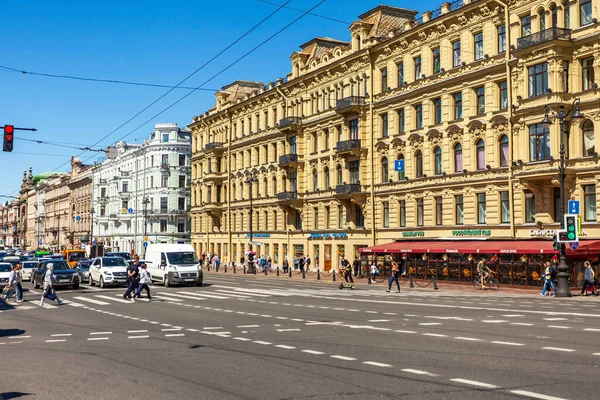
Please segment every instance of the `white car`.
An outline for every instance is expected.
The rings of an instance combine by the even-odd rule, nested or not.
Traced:
[[[90,286],[94,286],[96,283],[102,288],[103,288],[109,285],[118,285],[126,283],[127,270],[128,264],[124,258],[120,257],[96,257],[93,261],[89,269],[89,282]]]
[[[4,262],[0,262],[0,290],[6,286],[8,282],[9,276],[12,269],[12,264]]]
[[[22,275],[23,281],[31,281],[33,284],[33,271],[35,268],[38,262],[36,261],[23,261],[22,264]]]

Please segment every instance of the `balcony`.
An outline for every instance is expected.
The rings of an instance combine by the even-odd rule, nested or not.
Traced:
[[[109,218],[111,219],[115,219],[117,218],[117,214],[109,214]]]
[[[346,183],[336,186],[335,197],[340,200],[346,200],[350,199],[357,200],[357,202],[362,202],[359,200],[363,200],[366,198],[366,194],[362,190],[360,183],[344,184]]]
[[[168,164],[161,164],[161,170],[166,170],[167,172],[170,168],[170,165]]]
[[[204,211],[205,211],[217,217],[221,216],[221,215],[223,211],[223,206],[221,202],[212,202],[210,203],[204,203],[203,206]]]
[[[301,117],[287,117],[285,118],[280,120],[279,123],[279,127],[280,131],[284,133],[287,131],[289,132],[298,130],[302,123],[302,121]]]
[[[361,141],[358,139],[353,139],[349,140],[343,141],[337,143],[335,147],[335,152],[339,155],[359,155],[361,148]]]
[[[216,183],[222,182],[226,179],[227,175],[225,172],[206,172],[203,178],[205,183],[206,182],[218,182]]]
[[[298,154],[287,154],[279,157],[279,166],[283,168],[297,168],[300,163],[302,163],[299,159],[299,158]]]
[[[351,96],[336,101],[336,113],[342,114],[359,113],[366,104],[366,98],[362,96]]]
[[[99,182],[101,184],[106,184],[107,182],[107,180],[105,179],[100,179]]]
[[[207,143],[204,147],[205,154],[206,153],[211,153],[220,154],[224,152],[224,144],[221,142],[210,142],[212,143]]]
[[[559,39],[569,41],[571,40],[571,30],[562,28],[552,27],[539,32],[534,33],[517,39],[517,44],[518,50],[526,49],[537,45],[543,43]]]
[[[101,197],[99,198],[98,199],[98,203],[101,205],[106,205],[108,202],[108,197]]]
[[[295,205],[301,205],[302,201],[302,200],[298,198],[298,194],[297,191],[285,191],[287,192],[282,192],[277,194],[278,204],[279,206],[284,207],[289,207]]]

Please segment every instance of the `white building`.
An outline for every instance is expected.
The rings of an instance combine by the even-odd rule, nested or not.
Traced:
[[[156,243],[190,243],[190,226],[188,214],[190,203],[189,183],[190,179],[191,133],[173,123],[155,124],[155,130],[143,144],[130,144],[122,141],[116,144],[117,151],[116,158],[103,161],[94,167],[92,203],[94,211],[92,227],[93,238],[112,251],[134,251],[139,254],[143,254],[143,242]]]

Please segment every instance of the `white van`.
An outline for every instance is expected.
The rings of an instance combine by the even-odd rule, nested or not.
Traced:
[[[167,287],[173,284],[190,283],[194,283],[198,286],[202,286],[203,277],[198,258],[192,245],[188,244],[148,244],[144,259],[148,261],[147,268],[154,282],[161,282]]]

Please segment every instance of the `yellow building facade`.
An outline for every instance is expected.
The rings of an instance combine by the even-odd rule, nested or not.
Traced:
[[[600,123],[600,103],[595,77],[600,66],[599,23],[593,18],[596,1],[467,1],[442,4],[439,9],[416,16],[418,11],[382,6],[364,13],[351,25],[349,42],[324,37],[312,39],[291,55],[291,74],[271,84],[237,81],[216,93],[216,107],[192,119],[192,241],[198,253],[218,253],[224,262],[238,261],[248,248],[252,214],[252,233],[258,255],[272,258],[274,265],[281,265],[284,257],[311,256],[312,266],[327,270],[338,265],[342,254],[352,261],[359,256],[359,248],[400,240],[552,238],[552,231],[560,227],[558,164],[560,153],[559,120],[548,127],[541,124],[548,105],[550,118],[563,102],[567,112],[576,98],[582,120],[565,119],[566,199],[580,200],[584,239],[600,239],[596,206],[599,157],[595,147],[595,126]]]

